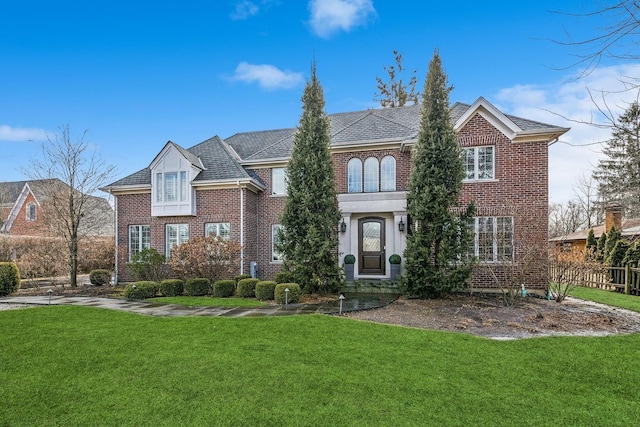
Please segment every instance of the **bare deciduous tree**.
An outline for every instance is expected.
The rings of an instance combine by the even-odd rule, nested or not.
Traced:
[[[59,132],[48,138],[48,142],[42,145],[42,156],[31,161],[30,168],[25,170],[25,174],[34,180],[49,180],[47,185],[41,186],[47,200],[42,202],[52,232],[65,240],[68,251],[68,262],[71,287],[77,287],[78,259],[78,245],[81,238],[90,235],[97,229],[104,226],[104,217],[96,215],[98,200],[93,194],[112,177],[116,167],[107,164],[97,156],[95,151],[89,153],[89,144],[86,140],[86,129],[76,141],[72,140],[69,124],[59,127]]]
[[[404,84],[401,76],[404,70],[402,63],[402,54],[395,49],[393,52],[396,65],[385,66],[383,70],[388,74],[389,78],[388,82],[383,81],[381,77],[376,77],[377,85],[379,93],[375,93],[375,100],[380,102],[382,107],[401,107],[410,102],[414,105],[419,103],[420,93],[416,91],[417,78],[415,69],[412,73],[408,83]]]
[[[565,204],[555,203],[550,204],[549,209],[549,236],[552,237],[565,236],[579,230],[584,226],[586,219],[585,213],[580,205],[574,199]]]

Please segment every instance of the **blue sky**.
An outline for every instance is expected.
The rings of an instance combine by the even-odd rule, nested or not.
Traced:
[[[383,66],[393,64],[393,49],[403,52],[405,69],[416,70],[421,90],[433,51],[438,48],[452,86],[451,101],[474,102],[480,95],[508,113],[574,128],[562,141],[574,144],[587,144],[607,137],[600,131],[566,122],[562,117],[588,120],[594,112],[586,88],[611,87],[621,74],[638,75],[637,64],[603,64],[586,79],[576,80],[577,68],[558,70],[574,63],[573,51],[551,40],[585,39],[594,33],[593,21],[556,11],[581,14],[596,8],[591,2],[561,2],[463,1],[453,2],[358,0],[261,0],[121,2],[34,1],[4,3],[0,10],[0,181],[23,180],[31,158],[40,154],[40,145],[62,125],[69,124],[75,137],[88,130],[87,137],[106,163],[117,165],[117,179],[147,166],[168,139],[188,148],[216,134],[225,138],[239,132],[296,126],[301,112],[301,93],[314,57],[325,95],[328,114],[375,107],[376,76],[385,77]],[[561,143],[550,148],[550,191],[552,202],[570,199],[574,180],[596,160],[598,146],[576,147]]]

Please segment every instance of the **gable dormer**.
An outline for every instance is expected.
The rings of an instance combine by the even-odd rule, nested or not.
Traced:
[[[169,141],[152,162],[149,167],[151,174],[152,216],[177,216],[186,215],[191,216],[196,215],[195,208],[195,199],[196,195],[191,183],[201,171],[205,169],[199,158],[173,142]]]

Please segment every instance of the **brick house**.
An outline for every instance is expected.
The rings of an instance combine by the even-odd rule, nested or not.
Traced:
[[[47,217],[47,207],[52,189],[57,188],[68,188],[60,179],[43,179],[37,180],[6,182],[0,183],[0,233],[11,236],[23,236],[40,237],[52,235],[51,218]],[[88,201],[90,206],[90,221],[101,225],[91,231],[93,235],[108,237],[114,235],[113,222],[113,210],[105,198],[91,196]]]
[[[115,197],[116,223],[117,277],[125,281],[130,279],[125,266],[133,254],[149,246],[168,256],[173,247],[187,241],[190,236],[213,234],[239,241],[243,248],[238,273],[248,273],[252,262],[256,263],[259,278],[271,278],[281,269],[282,261],[273,244],[286,196],[285,172],[296,128],[238,133],[224,140],[216,136],[188,149],[169,141],[148,166],[103,188]],[[548,147],[569,129],[503,114],[482,97],[471,105],[456,103],[450,109],[464,154],[466,177],[461,197],[462,204],[475,199],[478,214],[474,222],[476,237],[472,251],[482,262],[498,264],[518,258],[513,239],[521,233],[547,247],[548,176]],[[338,225],[341,255],[352,254],[356,255],[355,278],[386,279],[390,275],[389,255],[403,253],[410,220],[406,210],[406,195],[411,164],[411,151],[417,140],[420,118],[420,105],[396,108],[374,109],[331,115],[331,147],[342,220]],[[473,285],[489,285],[487,279],[478,274]],[[531,286],[541,287],[547,285],[539,280]]]

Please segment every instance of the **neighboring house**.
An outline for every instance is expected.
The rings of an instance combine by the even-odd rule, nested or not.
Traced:
[[[49,179],[45,180],[35,180],[0,183],[0,191],[1,221],[0,233],[15,236],[33,236],[37,237],[50,236],[54,234],[52,229],[51,218],[47,211],[47,204],[50,200],[51,188],[65,186],[63,182],[57,179]],[[113,220],[113,209],[105,198],[90,196],[87,203],[87,217],[84,222],[100,225],[91,229],[91,235],[105,237],[114,235]]]
[[[640,236],[640,218],[636,218],[622,219],[622,208],[617,205],[608,205],[605,209],[605,223],[592,227],[596,240],[600,237],[604,231],[606,233],[614,226],[621,231],[622,236],[629,240],[637,240]],[[570,250],[585,251],[586,243],[590,229],[586,229],[572,233],[563,236],[559,236],[549,239],[550,243],[557,247],[559,247],[564,251],[572,251]]]
[[[282,268],[282,257],[273,247],[286,195],[286,170],[296,128],[238,133],[224,140],[216,136],[188,149],[169,141],[146,168],[102,188],[115,196],[117,272],[119,280],[130,280],[125,264],[141,249],[152,247],[169,257],[172,248],[185,242],[191,237],[212,234],[239,241],[243,248],[239,273],[249,273],[251,261],[256,262],[259,278],[271,278]],[[472,105],[457,103],[450,108],[461,147],[465,150],[465,180],[460,202],[476,201],[477,213],[474,223],[476,238],[470,251],[483,262],[497,264],[518,258],[513,240],[524,234],[546,247],[548,236],[548,146],[569,129],[503,114],[482,97]],[[418,105],[397,108],[375,109],[331,115],[331,147],[339,204],[343,217],[338,225],[341,258],[348,253],[356,256],[355,279],[388,279],[390,274],[389,255],[403,253],[411,220],[407,216],[406,200],[412,148],[416,145],[422,108]],[[476,275],[473,286],[491,286],[490,278]],[[532,286],[542,287],[547,285],[538,279]]]

